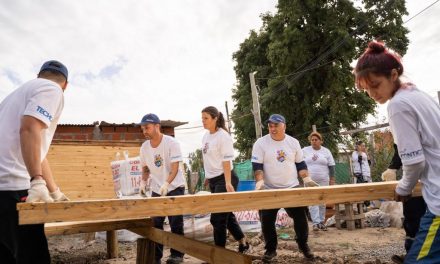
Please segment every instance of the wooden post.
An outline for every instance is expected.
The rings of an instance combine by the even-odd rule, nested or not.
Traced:
[[[95,240],[95,232],[91,232],[89,233],[85,233],[84,236],[84,242],[87,243],[91,241]]]
[[[254,116],[255,127],[256,133],[256,137],[257,139],[261,137],[262,137],[262,128],[260,111],[259,98],[258,93],[255,82],[255,76],[256,72],[252,72],[250,73],[249,73],[251,89],[252,98],[253,102],[253,108],[252,112]]]
[[[148,239],[144,238],[139,238],[137,241],[137,251],[136,264],[154,263],[155,257],[155,243],[152,241]]]
[[[107,239],[107,258],[111,259],[112,258],[117,258],[118,256],[118,241],[117,234],[115,230],[111,230],[113,231],[106,231]]]

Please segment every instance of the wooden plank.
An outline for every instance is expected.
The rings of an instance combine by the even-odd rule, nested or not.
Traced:
[[[175,249],[209,263],[219,263],[232,264],[239,263],[241,264],[252,263],[252,257],[227,249],[198,241],[158,229],[151,227],[146,229],[128,229],[131,231],[145,237],[150,240]]]
[[[142,141],[132,140],[119,141],[105,140],[69,140],[55,139],[52,141],[52,145],[76,145],[74,146],[81,145],[102,146],[116,146],[127,147],[138,146],[140,147],[143,142]]]
[[[116,230],[132,228],[134,227],[139,228],[145,228],[151,226],[151,219],[130,219],[128,220],[111,220],[91,221],[71,222],[55,223],[51,223],[45,224],[45,233],[47,236],[56,235],[67,235],[71,234],[84,233],[104,231]]]
[[[196,214],[214,212],[226,212],[259,209],[305,206],[320,204],[349,202],[362,200],[393,199],[397,182],[337,185],[309,188],[301,188],[277,190],[270,190],[200,195],[189,195],[170,197],[143,198],[124,200],[115,199],[91,201],[76,201],[49,203],[20,203],[16,205],[19,211],[19,224],[30,224],[50,222],[77,221],[90,221],[104,219],[109,220],[141,218],[147,218],[153,216],[162,216],[186,214]],[[418,185],[416,194],[420,195],[420,185]]]

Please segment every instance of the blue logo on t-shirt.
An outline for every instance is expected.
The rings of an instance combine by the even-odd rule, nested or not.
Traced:
[[[51,114],[44,109],[43,107],[39,106],[38,105],[36,111],[43,115],[44,116],[50,121],[52,121],[52,117],[53,118]]]
[[[154,156],[154,163],[156,167],[160,167],[162,165],[163,161],[162,156],[161,158],[160,154],[158,154]]]

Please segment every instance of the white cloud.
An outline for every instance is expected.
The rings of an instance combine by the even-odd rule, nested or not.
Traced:
[[[200,111],[204,106],[213,105],[224,111],[224,102],[229,100],[229,106],[232,111],[231,92],[235,82],[232,55],[252,29],[259,29],[261,25],[260,13],[275,11],[276,0],[251,1],[247,0],[172,0],[152,1],[130,0],[106,0],[86,1],[52,0],[29,1],[3,0],[0,14],[0,101],[20,83],[34,78],[43,61],[50,59],[58,59],[67,65],[70,71],[70,84],[65,95],[65,108],[60,123],[90,123],[97,120],[119,123],[137,122],[146,112],[155,112],[163,119],[186,121],[200,125]],[[440,25],[434,21],[440,12],[437,5],[409,23],[411,43],[405,60],[407,72],[421,88],[432,93],[438,84],[434,80],[439,53],[436,47],[439,40]],[[177,137],[193,151],[201,139],[201,131],[182,130]],[[408,1],[410,16],[433,1],[419,1]]]

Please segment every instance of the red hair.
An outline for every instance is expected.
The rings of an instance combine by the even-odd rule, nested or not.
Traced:
[[[385,47],[384,43],[376,41],[371,41],[365,51],[358,60],[356,65],[354,71],[356,85],[359,89],[364,90],[362,83],[369,83],[369,73],[373,74],[387,77],[388,78],[391,76],[392,70],[396,70],[399,77],[403,74],[403,66],[401,62],[400,55],[391,51]],[[396,82],[396,91],[401,85],[399,78]]]

